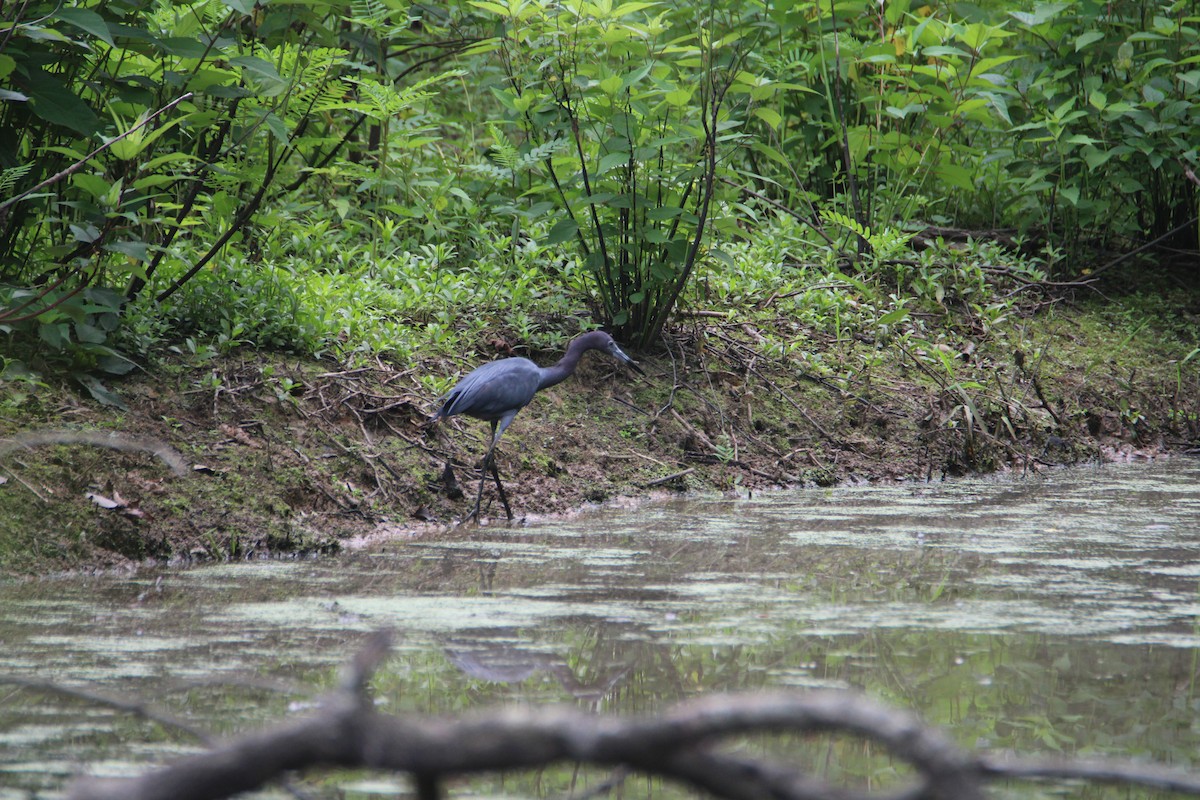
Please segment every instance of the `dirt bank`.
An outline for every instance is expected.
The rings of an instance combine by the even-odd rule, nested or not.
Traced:
[[[1200,302],[1186,298],[1140,315],[1125,305],[1054,305],[983,336],[967,330],[943,337],[934,353],[903,338],[809,336],[797,356],[769,356],[759,332],[747,325],[695,323],[674,328],[663,350],[638,356],[648,375],[642,379],[593,352],[570,381],[538,395],[501,441],[498,462],[518,517],[567,513],[586,505],[667,492],[729,491],[868,480],[929,479],[996,470],[1039,470],[1055,465],[1185,451],[1200,444],[1200,358],[1195,357]],[[352,369],[273,354],[244,353],[201,364],[170,360],[117,386],[128,410],[99,406],[63,386],[35,391],[4,386],[0,435],[18,438],[0,458],[0,569],[9,574],[102,568],[164,560],[236,559],[335,550],[348,541],[378,534],[435,536],[469,509],[488,426],[469,418],[427,426],[436,397],[426,396],[415,376],[462,371],[454,364],[376,365]],[[484,494],[491,522],[504,516],[490,489]],[[466,496],[458,496],[443,474],[449,460]],[[535,360],[549,364],[558,354],[534,353]]]

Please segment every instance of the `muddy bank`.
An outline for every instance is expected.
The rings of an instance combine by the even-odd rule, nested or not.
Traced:
[[[1136,324],[1106,306],[1055,307],[1014,323],[1000,336],[948,335],[933,354],[901,338],[812,336],[792,357],[771,357],[751,326],[699,324],[676,328],[661,351],[639,354],[646,378],[591,353],[571,380],[539,394],[501,441],[497,460],[517,518],[569,513],[583,506],[668,492],[736,491],[848,481],[925,480],[996,470],[1038,470],[1063,464],[1184,452],[1200,443],[1200,386],[1195,337],[1180,333],[1179,314],[1197,317],[1194,300]],[[454,363],[377,364],[353,369],[274,354],[245,353],[208,363],[166,362],[117,386],[128,410],[99,406],[64,386],[4,397],[0,436],[40,436],[8,450],[0,460],[0,569],[9,574],[112,567],[149,561],[231,559],[333,551],[349,541],[385,534],[433,536],[470,510],[488,431],[486,423],[460,417],[433,427],[426,423],[437,399],[423,391],[417,376],[462,371]],[[491,488],[485,490],[486,516],[502,522],[503,512]],[[155,450],[160,442],[178,454],[178,464]],[[463,495],[444,476],[449,461]],[[545,365],[559,354],[533,353]]]

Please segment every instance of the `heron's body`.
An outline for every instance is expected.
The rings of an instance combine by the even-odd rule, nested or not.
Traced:
[[[463,377],[445,398],[433,418],[437,420],[460,414],[490,422],[492,429],[492,438],[484,460],[484,469],[474,510],[471,515],[477,517],[484,483],[489,467],[495,477],[508,517],[512,517],[498,474],[492,461],[493,452],[498,441],[520,410],[530,403],[537,392],[561,382],[574,372],[583,353],[591,349],[602,350],[641,371],[608,334],[598,331],[582,334],[572,341],[562,359],[550,367],[541,367],[532,361],[522,357],[505,358],[482,365]]]
[[[501,429],[506,427],[520,410],[530,402],[538,390],[548,385],[542,383],[542,368],[529,359],[514,357],[491,362],[478,367],[462,379],[447,396],[437,415],[439,419],[458,414],[462,414],[486,421],[500,423]]]

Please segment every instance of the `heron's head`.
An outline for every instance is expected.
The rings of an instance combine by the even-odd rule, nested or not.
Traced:
[[[628,365],[638,374],[645,375],[644,371],[640,367],[630,356],[626,354],[608,334],[603,334],[607,340],[602,348],[616,359]]]
[[[619,361],[629,365],[633,369],[640,374],[645,374],[632,358],[625,353],[608,333],[601,331],[592,331],[583,334],[574,339],[568,348],[568,355],[577,359],[584,351],[592,349],[604,351]]]

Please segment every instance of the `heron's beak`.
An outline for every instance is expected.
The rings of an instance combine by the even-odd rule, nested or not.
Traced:
[[[611,347],[610,353],[626,364],[639,374],[644,376],[645,373],[635,361],[625,353],[614,343]]]

